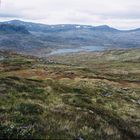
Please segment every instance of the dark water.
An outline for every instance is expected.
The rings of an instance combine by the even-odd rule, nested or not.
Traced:
[[[49,54],[51,55],[53,55],[60,54],[58,55],[62,54],[71,53],[83,52],[87,52],[100,51],[104,51],[105,49],[105,47],[101,46],[85,46],[83,47],[77,48],[65,49],[67,48],[61,49],[59,49],[54,51]]]

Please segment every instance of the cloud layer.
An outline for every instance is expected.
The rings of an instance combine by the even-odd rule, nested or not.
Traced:
[[[2,2],[0,10],[0,20],[21,19],[49,24],[83,24],[100,25],[107,24],[114,27],[123,29],[132,28],[136,28],[140,27],[140,1],[138,0],[2,0]]]

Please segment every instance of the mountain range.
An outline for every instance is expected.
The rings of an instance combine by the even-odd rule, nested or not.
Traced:
[[[42,55],[46,53],[48,53],[55,49],[64,48],[77,48],[83,46],[104,46],[108,48],[114,49],[115,48],[136,48],[140,47],[140,28],[132,30],[120,30],[107,26],[108,25],[96,26],[84,25],[70,24],[48,25],[29,22],[26,22],[18,20],[11,20],[13,21],[0,22],[0,49],[3,49],[15,51],[26,53],[37,54]]]

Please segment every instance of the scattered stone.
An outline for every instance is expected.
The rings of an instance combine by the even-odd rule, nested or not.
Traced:
[[[101,93],[102,96],[107,97],[111,96],[111,94],[109,93]]]
[[[137,102],[140,106],[140,100],[139,100]]]
[[[91,110],[89,110],[89,113],[93,114],[95,113]]]
[[[80,137],[78,137],[73,140],[84,140],[84,138]]]

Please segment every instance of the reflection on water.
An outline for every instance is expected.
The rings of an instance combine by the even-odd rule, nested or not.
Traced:
[[[83,47],[78,48],[64,49],[66,48],[62,49],[59,49],[51,52],[50,55],[60,54],[71,53],[84,52],[88,52],[97,51],[101,51],[105,50],[105,47],[101,46],[85,46]]]

